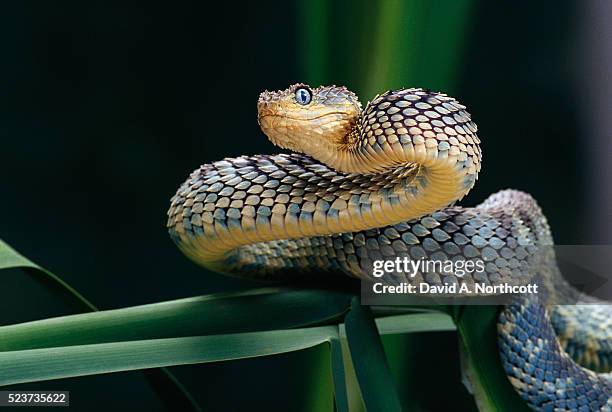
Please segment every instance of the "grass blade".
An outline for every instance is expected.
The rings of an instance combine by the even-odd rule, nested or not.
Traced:
[[[233,294],[209,295],[113,310],[66,316],[0,327],[0,350],[5,351],[122,341],[247,332],[251,331],[294,328],[319,325],[341,320],[349,308],[351,295],[338,292],[319,290],[286,290],[271,288]]]
[[[359,299],[355,297],[352,302],[351,309],[345,318],[346,334],[353,364],[359,384],[363,400],[367,410],[376,411],[402,411],[394,381],[389,370],[381,340],[372,314],[369,307],[360,305]]]
[[[294,411],[298,412],[302,411],[306,412],[315,411],[334,411],[334,387],[332,366],[330,360],[330,345],[318,345],[300,352],[300,356],[303,360],[302,365],[308,367],[303,369],[303,374],[304,382],[302,386],[303,391],[302,396],[295,399],[295,404]],[[335,326],[331,326],[336,329],[336,335],[339,329]],[[329,343],[334,339],[330,337]]]
[[[430,312],[432,313],[417,313],[377,318],[375,321],[380,335],[409,333],[424,332],[447,331],[455,331],[456,327],[451,317],[444,313]]]
[[[348,397],[346,385],[345,368],[341,344],[340,339],[332,339],[330,343],[331,345],[331,357],[334,392],[335,403],[337,412],[348,412],[349,410]]]
[[[97,307],[72,287],[52,272],[38,265],[26,258],[0,239],[0,269],[20,268],[36,280],[40,282],[49,290],[80,311],[98,311]],[[169,370],[163,368],[158,371],[146,371],[146,377],[157,390],[157,392],[167,405],[173,405],[183,410],[202,410],[193,397]]]
[[[44,284],[52,292],[62,297],[65,301],[83,311],[94,311],[98,310],[91,302],[59,277],[46,269],[39,266],[23,256],[1,239],[0,240],[0,269],[21,268],[36,280]]]
[[[0,353],[0,385],[4,385],[106,373],[228,360],[270,355],[305,349],[331,340],[338,337],[337,327],[330,326],[292,330],[282,330],[196,337],[189,337],[132,341],[25,350]]]

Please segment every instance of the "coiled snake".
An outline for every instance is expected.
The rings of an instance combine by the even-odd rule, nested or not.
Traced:
[[[168,229],[178,247],[195,262],[218,271],[249,278],[268,279],[342,273],[357,278],[369,277],[366,269],[374,260],[400,255],[446,259],[480,256],[487,263],[485,273],[464,276],[459,282],[499,284],[519,277],[529,254],[542,245],[553,245],[546,218],[530,195],[510,190],[499,192],[475,208],[450,207],[473,187],[481,167],[481,150],[476,128],[464,106],[449,96],[420,89],[393,90],[375,97],[363,111],[356,95],[343,87],[321,87],[314,89],[301,83],[279,92],[262,92],[258,102],[258,122],[272,143],[297,153],[238,157],[204,165],[191,174],[170,202]],[[501,311],[498,327],[501,358],[512,385],[534,410],[565,410],[612,411],[612,310],[606,305],[546,306],[536,295],[517,297]],[[456,277],[430,273],[417,276],[415,281],[436,284],[455,282]]]

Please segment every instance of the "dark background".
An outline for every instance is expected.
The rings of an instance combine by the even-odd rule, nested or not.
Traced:
[[[3,2],[0,8],[0,105],[0,237],[26,256],[55,272],[104,310],[258,285],[209,273],[183,257],[167,237],[165,213],[176,188],[200,164],[242,154],[278,152],[257,128],[255,103],[260,90],[284,88],[307,77],[302,35],[318,28],[304,18],[303,3],[232,2],[21,2]],[[602,36],[588,37],[606,22],[592,23],[594,1],[581,8],[568,1],[555,2],[554,6],[530,2],[473,2],[453,94],[467,105],[480,130],[484,154],[483,171],[477,186],[462,204],[476,204],[496,190],[511,187],[528,191],[539,201],[551,223],[557,243],[570,244],[607,241],[595,223],[608,227],[609,204],[602,209],[598,189],[610,183],[589,164],[593,155],[608,161],[609,153],[593,125],[591,97],[599,92],[596,75],[584,68],[602,65],[593,54]],[[297,353],[271,358],[173,369],[204,405],[217,411],[253,407],[283,410],[308,394],[298,384],[304,361]],[[18,386],[22,388],[72,389],[75,404],[97,405],[101,408],[153,410],[162,408],[140,373],[127,373]],[[4,271],[0,285],[0,324],[7,324],[70,313],[71,309],[19,271]],[[435,68],[436,60],[423,59],[419,70],[396,86],[436,87],[436,83],[423,84],[419,74]],[[335,63],[339,73],[329,80],[353,87],[342,73],[359,70],[359,59]],[[423,376],[435,376],[448,366],[435,360],[437,347],[431,346]],[[454,350],[453,334],[438,334],[436,340],[448,340]],[[431,32],[445,33],[431,15]],[[363,103],[373,96],[361,95]]]

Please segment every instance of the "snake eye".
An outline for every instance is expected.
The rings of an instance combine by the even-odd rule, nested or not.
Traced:
[[[298,104],[302,105],[306,105],[310,103],[312,98],[311,91],[305,88],[300,88],[295,91],[295,98]]]

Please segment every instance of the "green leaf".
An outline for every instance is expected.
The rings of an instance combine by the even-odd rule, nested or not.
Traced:
[[[360,305],[359,299],[356,297],[352,299],[351,309],[345,318],[347,342],[351,353],[351,357],[359,385],[363,400],[367,410],[374,411],[402,411],[401,405],[396,390],[395,383],[390,373],[381,340],[372,314],[369,307]]]
[[[444,313],[435,312],[429,307],[402,307],[397,306],[386,308],[376,308],[375,312],[384,315],[375,320],[379,335],[392,335],[431,331],[450,331],[455,330],[455,326],[450,316]],[[340,354],[334,354],[334,341],[332,341],[332,362],[336,365],[333,372],[344,378],[337,377],[333,384],[341,390],[342,397],[339,403],[337,398],[337,410],[343,411],[345,396],[348,410],[355,412],[364,410],[361,392],[356,378],[350,351],[347,342],[345,325],[340,325],[341,337],[336,349]],[[344,387],[337,383],[340,379],[344,379]],[[400,313],[400,315],[387,316],[391,313]]]
[[[430,312],[432,313],[415,313],[377,318],[375,321],[380,335],[422,332],[449,331],[457,330],[451,317],[444,313]]]
[[[30,275],[36,280],[44,284],[52,292],[60,296],[68,303],[74,305],[81,311],[94,311],[98,310],[93,304],[77,291],[59,277],[29,260],[16,251],[0,238],[0,269],[20,268]]]
[[[349,408],[348,397],[346,385],[345,368],[343,358],[342,345],[340,339],[331,339],[331,354],[332,372],[334,387],[334,395],[337,412],[348,412]]]
[[[501,365],[497,342],[497,331],[496,326],[499,310],[498,306],[482,306],[475,305],[464,307],[458,316],[457,323],[460,340],[460,345],[464,361],[464,373],[469,381],[469,386],[480,411],[493,412],[497,411],[528,412],[529,408],[512,387]]]
[[[250,331],[293,328],[315,325],[327,324],[333,321],[340,321],[349,308],[351,295],[333,291],[313,290],[287,290],[268,288],[230,294],[209,295],[113,310],[66,316],[0,327],[0,350],[4,351],[134,340],[246,332]]]
[[[131,340],[249,331],[265,329],[281,329],[325,323],[342,318],[350,304],[350,296],[339,292],[298,290],[284,293],[282,289],[269,288],[242,292],[204,296],[110,311],[88,313],[1,327],[0,340],[0,350],[6,351]],[[65,300],[76,305],[79,310],[96,311],[96,307],[69,285],[52,273],[27,259],[0,240],[0,268],[22,268]],[[145,372],[148,380],[168,405],[180,405],[183,410],[190,405],[192,409],[201,410],[193,398],[169,370],[163,368],[159,371],[151,370]]]
[[[362,396],[351,355],[346,335],[346,328],[344,323],[339,326],[340,337],[340,345],[342,353],[342,361],[344,365],[344,370],[346,394],[348,405],[348,410],[352,412],[365,412],[365,407]]]
[[[158,338],[173,333],[193,334],[206,331],[206,326],[198,325],[197,318],[203,318],[203,324],[207,313],[224,313],[231,326],[238,314],[255,312],[273,314],[287,307],[304,311],[311,310],[316,317],[295,316],[301,322],[328,322],[330,311],[302,304],[312,292],[321,296],[310,303],[319,306],[325,296],[337,296],[324,291],[299,291],[291,290],[279,292],[275,289],[260,289],[240,293],[205,296],[123,309],[60,317],[15,325],[0,327],[0,340],[3,351],[0,355],[0,370],[11,372],[0,375],[0,384],[8,384],[181,364],[198,363],[267,355],[303,349],[327,341],[331,341],[333,382],[338,410],[348,410],[349,401],[346,389],[343,355],[337,326],[200,336],[193,340],[180,337]],[[376,320],[381,333],[400,333],[431,330],[445,330],[454,327],[445,314],[435,313],[416,313],[408,315],[389,316]],[[357,326],[348,318],[350,330],[355,331],[358,339],[362,339],[362,317],[353,310],[353,317],[357,316]],[[369,362],[352,345],[358,364]],[[274,324],[261,323],[256,326],[274,328]],[[371,335],[373,323],[366,328]],[[214,323],[213,326],[218,333],[218,324]],[[189,345],[197,343],[198,349]]]
[[[0,353],[0,385],[4,385],[123,371],[202,363],[270,355],[305,349],[338,338],[337,326],[324,326],[323,327],[220,335],[132,341],[23,350]]]
[[[293,410],[296,412],[303,411],[307,412],[314,411],[334,411],[334,396],[333,375],[332,366],[330,362],[330,345],[318,345],[301,352],[302,377],[304,378],[302,397],[295,399]],[[338,328],[333,326],[338,334]],[[336,338],[330,338],[330,343]]]
[[[56,275],[26,258],[0,239],[0,269],[20,268],[35,279],[43,284],[49,290],[80,311],[98,311],[97,307],[72,287]],[[191,409],[201,411],[200,407],[192,396],[169,370],[163,368],[157,371],[153,370],[145,373],[147,378],[165,403],[181,410]],[[32,337],[25,336],[26,341]]]

